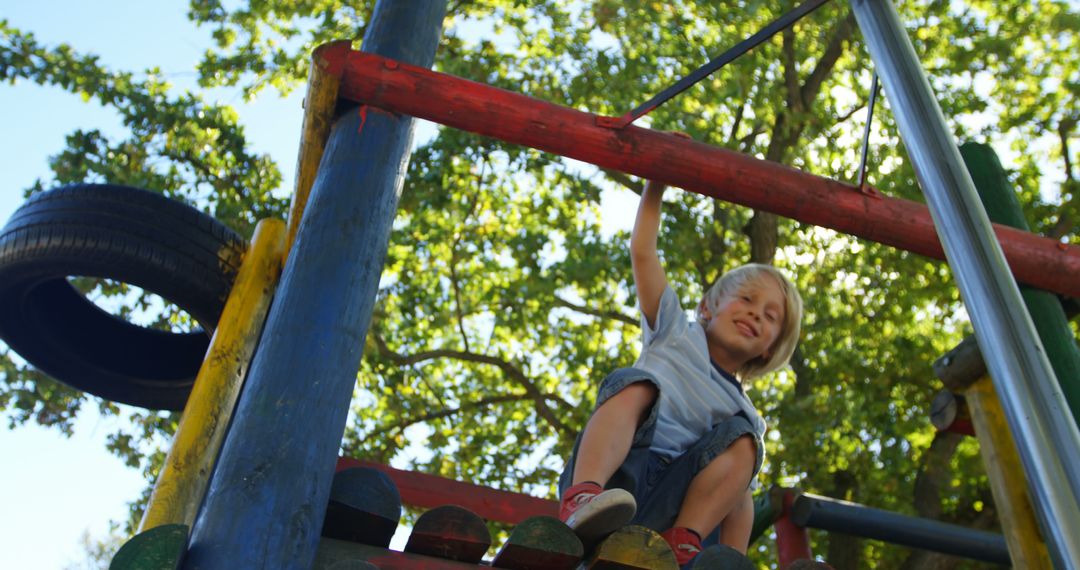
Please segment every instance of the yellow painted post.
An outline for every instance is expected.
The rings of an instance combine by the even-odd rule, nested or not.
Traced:
[[[335,68],[331,62],[340,62],[345,58],[323,57],[329,52],[350,49],[350,41],[337,41],[320,46],[313,51],[304,106],[304,114],[294,190],[288,218],[288,228],[284,252],[287,256],[294,240],[328,139],[337,100],[342,70]]]
[[[1048,550],[1040,532],[1028,489],[1027,482],[1011,432],[1006,422],[1003,409],[992,385],[979,348],[973,337],[968,337],[933,364],[935,372],[949,390],[963,394],[980,446],[980,452],[987,471],[995,504],[1014,567],[1037,570],[1053,570]]]
[[[996,507],[999,512],[1003,532],[1014,568],[1037,570],[1054,570],[1047,549],[1038,528],[1034,510],[1027,492],[1027,483],[1017,450],[1005,419],[1004,412],[988,376],[984,376],[968,387],[964,394],[980,445],[981,454],[988,472]]]
[[[140,525],[140,533],[164,524],[184,524],[191,528],[206,489],[213,466],[222,443],[281,272],[286,226],[282,220],[266,219],[258,223],[252,243],[243,261],[189,398],[169,452]]]

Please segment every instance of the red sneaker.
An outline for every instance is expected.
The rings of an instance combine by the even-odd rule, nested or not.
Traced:
[[[565,493],[560,505],[559,518],[571,528],[582,540],[587,542],[603,537],[628,524],[632,519],[636,511],[636,502],[630,493],[622,489],[603,490],[597,483],[586,482],[570,487]]]
[[[677,563],[681,567],[691,561],[702,550],[700,537],[696,532],[684,527],[676,527],[663,532],[661,535],[670,546],[672,550],[675,554]]]

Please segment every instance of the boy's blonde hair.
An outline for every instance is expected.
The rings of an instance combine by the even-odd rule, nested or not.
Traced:
[[[762,279],[773,279],[778,284],[785,299],[784,316],[778,336],[771,347],[769,358],[758,357],[748,362],[734,373],[742,380],[751,379],[779,369],[788,363],[798,342],[802,315],[802,299],[796,288],[786,276],[773,266],[755,263],[749,263],[733,269],[725,273],[709,288],[698,307],[697,314],[698,321],[706,325],[702,309],[707,307],[711,313],[715,313],[723,298],[737,293],[745,284]]]

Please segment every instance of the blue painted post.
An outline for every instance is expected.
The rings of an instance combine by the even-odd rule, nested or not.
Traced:
[[[309,568],[313,562],[327,504],[336,460],[377,291],[412,139],[414,119],[363,106],[346,112],[333,126],[292,251],[202,509],[193,528],[184,569]],[[446,0],[377,0],[361,49],[423,67],[431,67],[446,11]]]

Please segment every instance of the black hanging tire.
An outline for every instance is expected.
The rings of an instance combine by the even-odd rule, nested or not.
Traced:
[[[186,401],[246,249],[243,238],[208,215],[157,193],[119,185],[79,184],[36,194],[15,212],[0,233],[0,337],[26,361],[61,382],[109,400],[152,409],[180,410]],[[68,283],[68,276],[103,278],[135,285],[179,306],[195,319],[203,329],[181,334],[140,327],[101,309]]]

